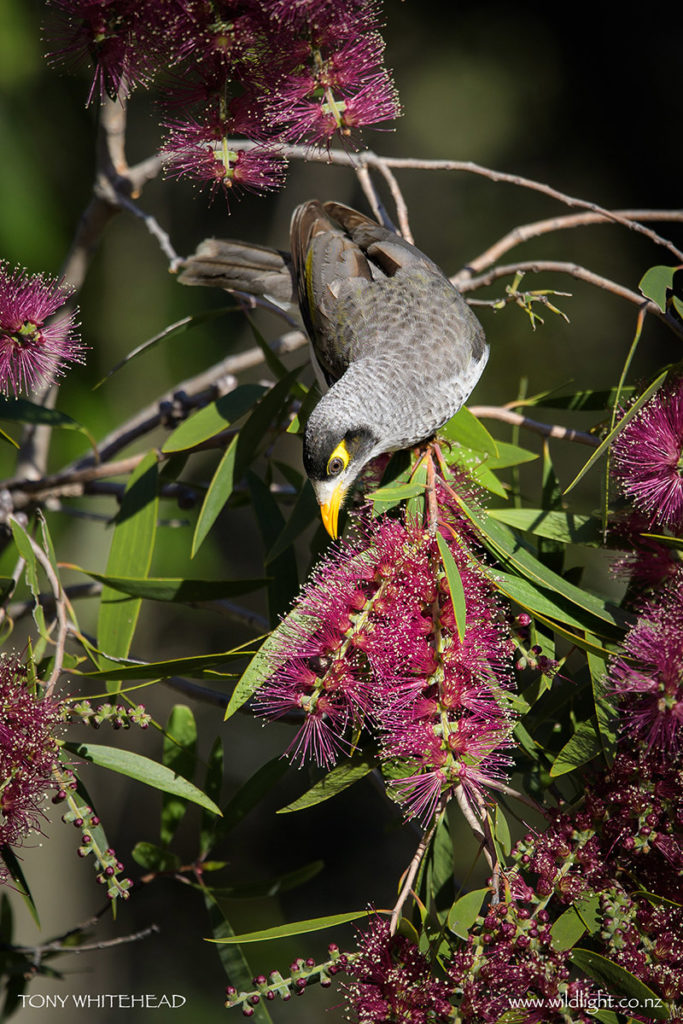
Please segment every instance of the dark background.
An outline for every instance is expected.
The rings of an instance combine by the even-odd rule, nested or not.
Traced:
[[[404,2],[385,4],[387,64],[393,67],[405,113],[392,130],[365,134],[366,145],[383,154],[466,160],[547,182],[558,189],[612,208],[681,206],[680,40],[671,3],[608,10],[608,5]],[[42,3],[25,0],[1,0],[0,22],[0,257],[33,270],[57,273],[92,186],[96,110],[84,108],[88,78],[69,78],[45,66],[41,37]],[[172,385],[253,342],[238,316],[177,337],[125,369],[95,393],[90,388],[124,354],[177,318],[223,303],[223,296],[177,286],[156,243],[132,217],[120,216],[109,227],[80,298],[84,340],[90,348],[87,366],[69,372],[58,403],[99,436]],[[308,813],[276,817],[274,812],[308,787],[307,773],[291,770],[263,807],[240,826],[223,852],[235,880],[264,880],[321,857],[326,869],[303,888],[277,899],[227,905],[236,932],[367,906],[389,907],[418,838],[369,781]],[[520,309],[479,310],[493,349],[489,366],[472,399],[476,404],[509,402],[525,375],[531,394],[549,387],[601,387],[615,383],[634,332],[635,307],[571,278],[530,274],[524,286],[569,290],[574,297],[557,300],[572,322],[550,315],[534,333]],[[225,980],[215,951],[201,940],[210,933],[200,898],[170,880],[137,889],[116,923],[99,927],[98,939],[131,933],[156,921],[162,933],[144,942],[63,961],[69,984],[38,981],[33,993],[180,992],[188,1003],[169,1020],[224,1020],[221,994]],[[516,225],[569,211],[544,196],[467,173],[399,171],[416,243],[452,274]],[[289,216],[297,202],[315,196],[366,206],[352,170],[293,162],[286,189],[276,195],[210,203],[189,184],[158,180],[148,185],[140,202],[168,230],[178,252],[188,254],[205,235],[244,237],[286,248]],[[98,908],[100,895],[88,866],[75,858],[76,835],[56,821],[24,860],[44,920],[39,934],[15,898],[21,940],[36,943],[86,918]],[[524,244],[504,258],[573,260],[634,290],[648,266],[672,262],[670,254],[619,226],[603,225],[548,235]],[[187,557],[191,526],[165,530],[152,570],[156,575],[256,575],[263,548],[248,508],[225,512],[193,564]],[[144,611],[134,645],[136,655],[152,658],[224,649],[249,635],[207,612]],[[100,800],[106,829],[134,877],[140,876],[129,851],[137,839],[157,840],[160,797],[150,790],[91,772],[93,797]],[[221,729],[226,749],[226,798],[258,767],[286,747],[290,732],[242,716]],[[60,559],[103,570],[110,536],[99,524],[56,513],[49,520]],[[323,956],[329,933],[249,949],[254,971],[285,970],[295,955]],[[131,104],[128,155],[131,163],[151,154],[159,140],[154,97],[138,93]],[[636,379],[679,357],[675,340],[649,318],[631,376]],[[315,991],[272,1010],[279,1021],[341,1020],[337,997]],[[83,438],[65,433],[55,438],[50,469],[83,452]],[[215,710],[196,706],[204,757],[221,721]],[[586,455],[554,445],[558,469],[566,484]],[[474,849],[453,815],[459,870],[466,878]],[[175,697],[164,690],[142,696],[162,722]],[[122,740],[152,757],[159,755],[158,737],[146,732]],[[178,852],[192,858],[193,811],[179,834]],[[597,555],[590,582],[603,589],[615,586]],[[588,511],[597,504],[598,481],[587,479],[579,498]],[[58,1010],[24,1010],[17,1018],[27,1023],[57,1019]],[[193,469],[199,479],[209,479],[216,456],[208,456]],[[277,320],[262,314],[258,322],[270,338],[282,330]],[[2,476],[13,471],[8,447],[0,451]],[[104,499],[87,506],[109,516],[114,507]],[[90,1011],[99,1020],[120,1019],[121,1011]],[[353,942],[351,928],[333,934],[340,944]],[[680,228],[659,226],[663,234],[682,241]],[[291,441],[284,454],[297,466],[297,445]],[[478,297],[502,295],[505,280]],[[486,873],[477,867],[468,884],[481,884]],[[82,626],[93,629],[92,613],[82,609]],[[162,516],[184,515],[164,505]],[[97,742],[114,741],[103,730]]]

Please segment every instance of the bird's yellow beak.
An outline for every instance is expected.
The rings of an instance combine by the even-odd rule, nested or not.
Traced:
[[[323,504],[320,507],[323,524],[328,533],[333,539],[337,539],[338,533],[338,521],[339,513],[346,491],[339,483],[334,490],[329,503]]]

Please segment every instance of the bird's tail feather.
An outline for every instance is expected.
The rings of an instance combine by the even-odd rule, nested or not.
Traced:
[[[273,249],[254,244],[231,240],[205,239],[198,247],[196,252],[183,261],[178,281],[187,285],[214,286],[258,296],[266,296],[282,306],[296,302],[296,291],[293,279],[289,255]]]

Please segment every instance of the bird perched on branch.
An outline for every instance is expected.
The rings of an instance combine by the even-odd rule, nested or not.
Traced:
[[[291,222],[291,255],[254,244],[208,239],[183,264],[181,283],[208,285],[266,297],[282,307],[297,304],[310,341],[314,367],[324,393],[304,427],[303,463],[321,509],[323,523],[333,538],[337,536],[339,512],[349,487],[365,465],[378,454],[414,446],[428,438],[461,408],[483,372],[489,351],[481,325],[457,289],[428,257],[392,230],[340,203],[313,200],[296,207]]]

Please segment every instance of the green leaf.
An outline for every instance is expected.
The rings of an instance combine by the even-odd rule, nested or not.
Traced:
[[[448,915],[447,924],[450,931],[461,938],[467,940],[470,931],[480,913],[484,900],[490,891],[487,887],[467,893],[458,899],[453,905]]]
[[[164,736],[162,756],[162,763],[176,774],[190,781],[194,778],[196,762],[197,730],[193,713],[188,706],[180,704],[174,706],[170,714]],[[174,795],[164,794],[162,805],[160,835],[162,844],[169,845],[187,809],[186,801]]]
[[[20,864],[11,846],[5,844],[0,847],[0,856],[4,862],[11,878],[15,889],[21,896],[31,916],[38,927],[40,928],[40,921],[37,909]]]
[[[132,851],[133,860],[147,871],[156,872],[175,872],[182,866],[181,858],[167,849],[163,849],[149,842],[141,841],[136,844]]]
[[[239,991],[250,992],[254,990],[254,973],[238,944],[231,944],[235,934],[230,923],[218,903],[209,889],[203,888],[204,897],[209,916],[213,937],[219,957],[229,983]],[[250,1007],[254,1012],[250,1019],[256,1024],[272,1024],[272,1019],[265,1005],[265,1001],[261,1000],[256,1006]]]
[[[579,612],[578,616],[572,613],[576,608],[551,590],[539,589],[528,580],[499,570],[495,570],[488,575],[494,586],[509,599],[514,601],[526,610],[534,614],[538,613],[559,621],[565,625],[582,629],[586,627],[586,623],[595,624],[592,618]]]
[[[244,384],[201,409],[178,426],[169,436],[162,447],[164,453],[178,452],[193,448],[225,430],[247,413],[258,401],[266,390],[264,386],[255,384]]]
[[[293,543],[310,524],[316,520],[319,514],[319,507],[309,480],[306,480],[303,485],[288,519],[265,556],[264,563],[272,567],[277,558],[286,552]]]
[[[600,620],[614,626],[621,626],[625,620],[619,609],[613,608],[596,596],[575,586],[556,573],[546,567],[525,547],[513,531],[503,524],[477,513],[469,507],[458,496],[458,503],[467,517],[477,529],[486,545],[496,555],[534,583],[556,592],[576,606],[587,611]]]
[[[35,601],[35,605],[32,613],[35,624],[41,637],[47,637],[47,632],[44,611],[39,601],[40,587],[38,575],[38,563],[28,534],[15,518],[10,517],[9,522],[15,544],[19,553],[26,563],[24,572],[28,586]]]
[[[592,893],[577,898],[575,904],[564,911],[551,927],[552,947],[558,951],[565,951],[572,948],[587,930],[590,934],[596,931],[600,923],[600,897]]]
[[[551,777],[555,778],[567,773],[591,761],[602,752],[602,746],[593,720],[579,723],[573,735],[560,751],[554,761],[550,771]]]
[[[157,527],[158,499],[157,491],[158,469],[156,454],[150,451],[131,475],[125,490],[115,524],[105,575],[113,577],[145,577],[150,569]],[[100,660],[101,669],[110,664],[110,657],[121,658],[128,654],[140,611],[141,599],[125,597],[112,588],[105,586],[102,591],[97,628],[97,646],[104,653]],[[115,690],[119,687],[114,685],[110,689]]]
[[[299,624],[310,632],[310,619],[303,615],[295,606],[289,614],[266,638],[263,644],[250,661],[232,693],[225,715],[226,720],[232,716],[258,689],[265,681],[275,668],[272,659],[273,652],[277,650],[281,643],[281,633],[292,625]]]
[[[207,490],[196,524],[191,547],[191,558],[196,554],[232,493],[236,482],[235,475],[235,464],[239,435],[235,435],[231,441],[220,461]]]
[[[674,275],[678,267],[665,266],[659,265],[651,268],[643,275],[638,286],[643,295],[654,302],[662,312],[666,312],[667,290],[673,289],[673,283]]]
[[[239,306],[234,305],[211,310],[185,317],[169,325],[160,332],[136,347],[112,367],[107,373],[95,386],[93,390],[97,389],[108,379],[123,367],[139,356],[155,347],[163,340],[167,340],[196,326],[215,319],[228,313],[239,310]]]
[[[603,680],[606,672],[606,660],[590,650],[587,654],[587,661],[590,672],[597,726],[603,755],[608,766],[612,765],[616,752],[619,718],[619,713],[614,700],[608,697]]]
[[[230,943],[248,943],[252,942],[274,940],[295,935],[305,934],[338,926],[342,924],[371,916],[376,912],[364,910],[300,921],[217,940],[217,939],[207,941]]]
[[[69,566],[103,583],[110,588],[133,597],[164,602],[195,603],[227,599],[259,589],[266,584],[268,578],[236,580],[225,580],[149,577],[145,578],[109,576],[82,569],[76,566]]]
[[[272,898],[277,895],[299,887],[318,875],[323,869],[325,865],[323,860],[316,860],[294,870],[266,880],[246,883],[239,883],[229,886],[210,887],[213,894],[216,898],[230,899],[259,899]]]
[[[587,949],[575,948],[570,955],[572,961],[579,970],[602,986],[610,993],[638,1001],[640,1005],[636,1007],[629,1003],[629,1011],[635,1011],[649,1019],[660,1020],[668,1019],[670,1015],[667,1006],[650,988],[623,968],[597,953]]]
[[[73,672],[85,678],[108,680],[113,679],[131,680],[154,679],[163,679],[173,675],[184,675],[196,678],[201,676],[204,671],[243,657],[251,652],[239,648],[213,654],[184,657],[158,662],[134,662],[123,659],[117,666],[92,672]]]
[[[564,543],[595,545],[600,544],[600,524],[597,518],[587,515],[582,515],[561,511],[548,511],[544,509],[522,508],[488,509],[489,516],[512,527],[535,535]]]
[[[516,403],[516,407],[535,406],[576,411],[601,411],[606,409],[611,410],[618,395],[618,388],[612,388],[605,390],[581,390],[565,395],[556,395],[551,392],[546,392]],[[630,398],[635,391],[634,387],[621,388],[621,396],[626,399]]]
[[[450,440],[455,441],[467,448],[476,451],[483,452],[495,458],[500,455],[498,444],[477,417],[473,415],[467,407],[463,406],[444,426],[439,429],[438,434]]]
[[[83,432],[84,428],[71,417],[66,414],[21,398],[10,398],[0,395],[0,420],[8,420],[23,423],[47,425],[55,427],[77,430]]]
[[[365,496],[375,502],[390,506],[413,497],[424,494],[425,484],[421,483],[406,483],[381,487]]]
[[[377,760],[372,752],[366,753],[357,753],[347,761],[337,766],[325,774],[323,778],[294,801],[278,810],[279,814],[295,812],[308,808],[332,798],[372,772],[377,766]]]
[[[0,604],[4,604],[5,600],[12,594],[15,588],[16,582],[13,577],[8,577],[0,576]]]
[[[272,561],[266,560],[264,564],[265,570],[271,578],[267,588],[269,617],[271,625],[276,625],[281,615],[285,614],[298,588],[298,577],[296,556],[293,549],[290,545]],[[285,521],[276,501],[266,484],[254,473],[249,471],[246,477],[252,500],[252,505],[263,540],[266,551],[273,546],[286,528]]]
[[[163,765],[137,753],[103,745],[66,743],[64,747],[72,753],[86,761],[132,778],[149,786],[193,802],[217,815],[221,814],[220,808],[198,788]]]
[[[271,760],[262,766],[250,777],[230,800],[223,809],[222,818],[217,824],[217,833],[223,835],[235,828],[254,807],[258,805],[284,775],[289,766],[286,759],[279,757]]]
[[[499,453],[497,457],[489,457],[486,461],[486,465],[489,469],[496,470],[512,467],[538,459],[538,453],[532,451],[510,443],[496,440],[496,444]]]
[[[446,575],[453,605],[455,619],[460,641],[462,642],[466,629],[466,609],[465,594],[461,576],[454,558],[445,539],[441,534],[437,532],[437,543]]]
[[[579,941],[586,931],[586,925],[574,907],[570,907],[562,913],[553,924],[551,928],[552,948],[558,951],[565,951],[570,949]]]
[[[628,410],[615,427],[608,434],[595,450],[579,472],[564,491],[564,495],[568,494],[590,469],[602,456],[607,450],[612,442],[639,410],[659,388],[666,378],[669,371],[665,369],[655,380],[639,397]]]
[[[512,845],[510,832],[508,824],[499,804],[496,804],[495,810],[494,829],[494,834],[497,842],[506,857],[509,856]]]
[[[442,813],[427,853],[424,890],[426,895],[425,900],[429,911],[434,913],[440,921],[445,922],[447,915],[446,909],[452,907],[454,891],[454,865],[453,848],[447,816]]]
[[[253,461],[256,450],[266,432],[287,401],[299,368],[289,373],[262,397],[240,431],[232,441],[220,462],[206,494],[198,518],[193,539],[191,554],[193,558],[247,467]]]
[[[223,767],[224,763],[222,737],[217,736],[213,744],[208,758],[204,789],[205,794],[216,803],[220,804],[223,776]],[[225,819],[217,819],[212,815],[202,811],[199,846],[200,852],[200,857],[205,857],[215,843],[217,826]],[[206,871],[206,862],[204,862],[204,870]]]

